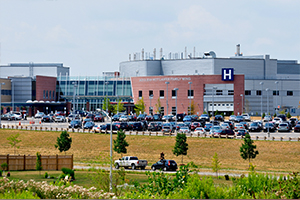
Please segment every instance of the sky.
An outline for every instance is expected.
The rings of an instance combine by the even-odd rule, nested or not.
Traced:
[[[294,0],[213,0],[209,1],[195,0],[114,0],[0,0],[0,64],[19,63],[62,63],[70,68],[70,76],[101,76],[103,71],[118,71],[120,62],[129,61],[129,54],[140,53],[142,48],[147,52],[153,53],[155,47],[157,58],[161,47],[166,58],[170,52],[175,53],[184,52],[186,47],[188,53],[193,53],[194,46],[198,55],[208,51],[214,51],[218,57],[223,58],[234,56],[237,44],[241,44],[241,51],[244,56],[269,54],[272,59],[289,60],[300,60],[300,1]]]

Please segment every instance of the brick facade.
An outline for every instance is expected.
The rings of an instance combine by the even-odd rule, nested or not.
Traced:
[[[55,77],[40,76],[36,76],[36,100],[41,101],[39,100],[48,101],[55,101],[56,99],[56,86],[57,78]]]

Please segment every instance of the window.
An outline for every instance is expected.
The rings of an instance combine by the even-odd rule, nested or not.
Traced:
[[[176,91],[174,90],[172,90],[172,97],[176,97]]]
[[[188,97],[193,97],[194,95],[194,90],[188,90]]]
[[[164,115],[164,107],[160,107],[161,115]]]
[[[221,90],[216,90],[216,95],[223,95],[223,91]]]
[[[221,104],[218,104],[218,106],[221,106]]]
[[[43,97],[45,100],[45,89],[43,92]]]
[[[251,95],[251,90],[245,90],[245,95]]]
[[[46,99],[48,99],[48,91],[46,91]]]
[[[159,92],[160,95],[160,98],[164,98],[164,90],[160,90],[160,94]]]
[[[52,95],[51,96],[51,91],[49,91],[49,99],[51,99]]]
[[[153,96],[153,90],[149,90],[149,98],[152,94]]]
[[[172,114],[175,115],[176,115],[176,107],[172,107]]]
[[[142,91],[139,91],[139,96],[141,99],[142,95]]]
[[[287,96],[293,96],[293,91],[287,91]]]
[[[257,90],[256,93],[256,95],[261,96],[262,95],[261,90]]]
[[[222,104],[222,106],[225,106],[225,104]]]
[[[273,96],[279,96],[279,91],[273,91]]]
[[[234,90],[228,90],[228,95],[234,95]]]
[[[53,93],[53,99],[55,99],[55,92],[53,90],[52,95]]]

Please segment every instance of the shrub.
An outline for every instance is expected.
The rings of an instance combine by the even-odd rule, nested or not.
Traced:
[[[48,173],[46,172],[45,171],[44,178],[48,178]]]
[[[0,170],[0,178],[2,175],[2,170]]]
[[[74,170],[67,168],[62,168],[62,172],[66,175],[70,175],[72,178],[73,179],[75,180],[75,174]]]
[[[6,170],[8,166],[9,165],[5,162],[1,164],[1,166],[2,170]]]

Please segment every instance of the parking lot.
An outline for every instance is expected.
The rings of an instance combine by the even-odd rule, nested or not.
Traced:
[[[83,132],[90,133],[95,132],[91,129],[84,129],[80,128],[80,129],[74,128],[76,129],[69,128],[69,122],[41,122],[41,119],[27,118],[27,120],[22,119],[22,120],[9,121],[5,120],[1,120],[2,128],[32,130],[55,131],[59,131],[66,130],[70,132]],[[252,139],[257,140],[263,140],[286,141],[300,141],[300,132],[295,132],[292,130],[288,132],[278,132],[278,131],[267,133],[269,132],[258,131],[260,132],[249,132]],[[176,130],[172,133],[165,133],[160,130],[158,131],[151,131],[145,130],[143,131],[129,130],[124,132],[127,135],[137,135],[160,136],[176,136]],[[206,132],[201,134],[191,131],[185,134],[189,137],[211,137],[208,132]],[[219,136],[225,138],[234,138],[241,139],[243,136],[226,136]],[[105,122],[95,122],[96,125],[103,125],[111,122],[107,119]],[[110,130],[102,130],[102,133],[110,133]],[[114,130],[113,133],[117,133]],[[177,123],[182,123],[181,121]]]

